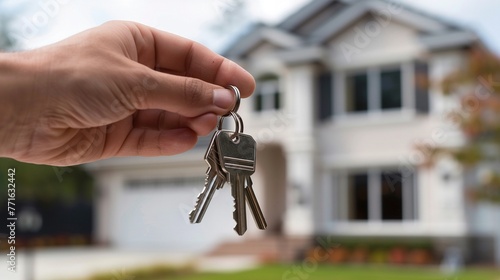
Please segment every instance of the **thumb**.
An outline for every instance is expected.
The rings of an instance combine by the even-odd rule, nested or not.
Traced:
[[[235,103],[235,93],[230,90],[195,78],[173,75],[159,72],[152,70],[153,72],[147,82],[143,85],[146,90],[141,92],[133,91],[130,93],[132,102],[138,110],[153,109],[158,109],[176,113],[188,117],[193,117],[212,112],[219,115],[225,114],[232,109]]]

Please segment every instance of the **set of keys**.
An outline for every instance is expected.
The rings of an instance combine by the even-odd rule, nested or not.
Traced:
[[[213,135],[208,148],[205,154],[205,160],[209,166],[206,172],[206,176],[204,188],[198,196],[194,209],[190,212],[189,217],[191,223],[200,223],[216,190],[221,189],[228,181],[231,186],[231,191],[234,201],[234,208],[233,217],[236,223],[235,230],[239,235],[243,235],[247,231],[246,208],[246,204],[248,204],[258,228],[263,230],[268,226],[254,192],[251,176],[255,171],[256,161],[256,142],[251,136],[243,133],[243,122],[241,118],[237,113],[241,99],[239,89],[233,85],[229,87],[235,92],[236,98],[236,103],[233,109],[227,114],[221,117],[216,130]],[[231,115],[235,122],[235,131],[222,130],[223,119]]]

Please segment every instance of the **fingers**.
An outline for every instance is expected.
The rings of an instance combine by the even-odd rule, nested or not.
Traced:
[[[139,110],[158,109],[175,113],[188,117],[194,117],[211,112],[220,115],[225,114],[234,107],[235,101],[235,95],[232,90],[224,89],[217,86],[198,79],[187,77],[182,77],[158,72],[151,69],[149,75],[153,77],[156,82],[156,86],[140,97],[137,93],[132,91],[127,93],[133,105]]]
[[[173,113],[160,110],[147,110],[143,111],[139,111],[134,119],[133,128],[148,128],[158,130],[168,130],[182,128],[189,128],[194,131],[197,135],[202,136],[209,134],[215,127],[217,123],[217,115],[210,113],[193,118],[189,118]]]
[[[139,38],[135,40],[137,45],[138,53],[138,59],[140,63],[149,66],[154,65],[155,69],[172,74],[196,78],[206,82],[224,87],[231,85],[235,85],[240,89],[242,97],[249,97],[255,88],[255,80],[249,73],[235,63],[213,52],[206,47],[200,44],[179,36],[142,25],[138,24],[133,24],[140,32],[133,32],[134,36]]]
[[[184,152],[192,148],[196,144],[198,135],[206,135],[215,127],[218,117],[214,114],[207,114],[194,118],[187,118],[168,112],[164,112],[157,110],[152,110],[139,112],[134,121],[133,127],[127,135],[119,150],[113,153],[117,156],[150,156],[173,155]]]
[[[206,114],[190,120],[189,121],[189,127],[199,135],[202,136],[206,136],[216,127],[218,119],[216,114]]]
[[[128,135],[116,156],[153,156],[172,155],[179,154],[193,148],[197,141],[197,136],[195,132],[188,128],[183,128],[172,130],[157,130],[146,128],[134,128]]]

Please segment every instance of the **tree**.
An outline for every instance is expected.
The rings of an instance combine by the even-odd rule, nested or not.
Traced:
[[[13,49],[15,45],[14,41],[10,33],[9,32],[9,25],[12,19],[12,16],[6,13],[4,9],[1,8],[4,1],[0,0],[0,51]]]
[[[221,33],[231,33],[236,31],[249,21],[250,21],[249,16],[247,12],[247,4],[245,0],[224,0],[220,1],[215,1],[214,5],[215,13],[217,17],[216,21],[212,24],[211,28],[216,32]]]
[[[471,194],[473,198],[485,201],[500,203],[500,58],[481,47],[474,47],[471,51],[466,67],[460,69],[446,77],[441,83],[445,94],[458,95],[461,101],[461,107],[450,113],[448,117],[462,130],[466,140],[465,145],[453,148],[427,148],[426,154],[430,155],[430,162],[443,155],[451,155],[468,170],[474,174],[471,189]],[[418,147],[424,150],[425,147]]]
[[[7,201],[7,182],[8,180],[7,169],[15,169],[16,199],[23,201],[36,201],[42,203],[51,203],[56,201],[67,203],[72,203],[80,201],[91,201],[93,194],[93,179],[89,173],[81,166],[61,167],[56,167],[23,163],[10,159],[0,158],[0,192],[0,197],[1,201]]]
[[[212,12],[215,17],[209,24],[204,34],[197,39],[202,43],[212,49],[221,52],[227,48],[230,44],[244,33],[253,25],[254,21],[250,14],[248,7],[248,2],[245,0],[221,0],[219,1],[213,1]]]

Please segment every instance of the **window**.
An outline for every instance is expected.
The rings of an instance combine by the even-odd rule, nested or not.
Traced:
[[[382,211],[381,215],[382,220],[403,220],[403,190],[401,173],[397,172],[388,172],[380,175],[381,187]]]
[[[355,113],[384,110],[398,109],[403,107],[402,100],[402,74],[401,67],[387,69],[379,68],[372,68],[364,71],[346,75],[345,82],[345,113]]]
[[[385,110],[402,108],[401,69],[381,70],[377,69],[369,74],[369,70],[364,72],[351,75],[347,75],[345,87],[345,110],[347,113],[360,112],[366,112],[370,110]],[[369,94],[375,95],[375,100],[381,100],[378,102],[373,102],[374,98],[370,98]],[[380,85],[377,87],[370,89],[369,85]]]
[[[360,71],[348,73],[341,72],[325,73],[320,73],[316,78],[317,109],[319,121],[328,120],[334,115],[355,114],[403,109],[410,109],[405,101],[409,103],[414,103],[414,108],[417,113],[426,114],[430,112],[429,79],[429,67],[427,62],[423,61],[417,61],[412,63],[404,63],[399,66],[385,67],[373,67]],[[410,83],[403,83],[413,77],[415,88],[409,88]],[[333,82],[342,81],[334,87]],[[404,94],[411,94],[411,96],[406,96],[403,99]]]
[[[380,86],[381,86],[380,90],[381,96],[381,110],[388,109],[402,108],[402,98],[401,72],[399,68],[395,70],[382,71],[380,76],[381,76]]]
[[[416,200],[416,192],[414,188],[414,174],[402,174],[400,171],[392,170],[369,169],[365,171],[348,172],[337,176],[340,179],[334,187],[335,200],[334,215],[337,220],[341,220],[353,222],[366,222],[371,221],[394,222],[417,219]]]
[[[273,74],[268,74],[258,79],[257,85],[257,89],[254,96],[255,104],[254,108],[256,112],[275,110],[280,109],[281,105],[281,96],[279,88],[279,81],[277,76]]]
[[[351,75],[347,77],[346,86],[346,112],[360,112],[368,110],[368,78],[366,73]]]
[[[348,180],[349,206],[349,220],[368,220],[368,178],[367,174],[354,174],[349,176]]]

